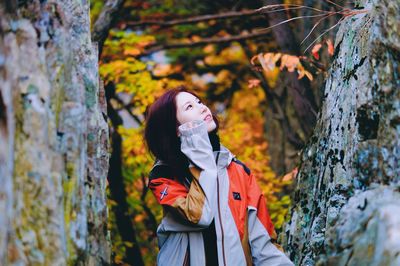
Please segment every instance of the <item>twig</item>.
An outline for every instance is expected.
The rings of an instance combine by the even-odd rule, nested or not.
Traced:
[[[135,115],[132,112],[129,108],[129,105],[125,105],[123,101],[118,97],[116,95],[112,98],[114,99],[120,104],[122,105],[123,109],[125,109],[134,120],[140,125],[142,125],[143,122]]]
[[[161,50],[188,47],[193,47],[198,46],[215,43],[223,43],[243,40],[248,39],[252,39],[264,37],[268,37],[267,33],[263,32],[259,32],[261,33],[252,33],[234,36],[231,36],[219,38],[205,38],[201,40],[187,43],[182,43],[184,42],[166,44],[154,46],[151,48],[143,52],[140,56],[145,56]]]
[[[344,9],[346,8],[338,4],[333,2],[334,1],[326,0],[325,1],[340,8]]]
[[[286,23],[291,21],[300,19],[304,18],[308,18],[317,17],[326,16],[326,14],[320,14],[318,15],[302,16],[296,17],[289,19],[283,21],[266,28],[259,30],[256,31],[259,32],[264,32],[270,29]]]
[[[319,12],[321,12],[326,13],[331,11],[329,11],[323,10],[312,7],[302,5],[292,4],[273,4],[275,5],[270,5],[264,6],[256,10],[258,10],[271,9],[277,7],[285,7],[284,10],[286,10],[286,7],[295,7],[307,9],[313,10]]]
[[[241,17],[259,15],[263,13],[257,10],[247,10],[245,11],[235,12],[237,11],[222,13],[223,14],[206,15],[200,16],[181,19],[177,19],[169,21],[152,20],[136,22],[137,23],[128,23],[127,25],[131,27],[148,26],[152,25],[156,25],[160,26],[167,27],[184,24],[190,24],[211,20],[215,20]]]
[[[332,14],[327,15],[324,17],[318,20],[316,23],[307,35],[302,41],[300,44],[301,45],[303,44],[305,40],[309,37],[314,30],[319,24],[321,21],[335,14],[336,13],[332,13]]]
[[[338,25],[343,21],[345,17],[342,17],[336,24],[326,30],[317,37],[303,52],[304,53],[317,41],[321,38],[319,37],[321,37],[329,31],[336,27]]]
[[[192,24],[205,21],[226,19],[243,17],[261,15],[274,12],[299,9],[305,8],[320,12],[329,12],[322,10],[305,6],[295,5],[292,6],[288,5],[281,5],[285,8],[275,10],[265,11],[266,7],[268,8],[281,7],[278,5],[272,5],[268,6],[254,10],[236,11],[228,12],[220,14],[207,15],[178,19],[168,21],[154,20],[147,20],[131,23],[126,24],[131,27],[143,27],[148,26],[155,25],[163,27],[169,27],[184,24]]]

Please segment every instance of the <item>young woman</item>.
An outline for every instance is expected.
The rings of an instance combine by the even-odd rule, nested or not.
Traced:
[[[157,264],[170,266],[181,265],[294,265],[272,242],[276,235],[266,207],[265,199],[250,170],[219,142],[218,132],[218,120],[194,93],[181,87],[164,93],[150,108],[146,119],[145,138],[149,150],[157,158],[150,174],[149,186],[159,203],[163,206],[164,214],[162,221],[157,230],[159,249]]]

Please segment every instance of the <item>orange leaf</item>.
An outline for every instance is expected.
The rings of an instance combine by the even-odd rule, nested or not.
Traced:
[[[297,69],[297,73],[299,74],[298,79],[300,79],[304,77],[306,71],[302,65],[300,63]]]
[[[172,65],[170,64],[158,64],[154,67],[153,72],[153,74],[156,76],[161,76],[168,75],[171,71],[172,69]]]
[[[258,54],[257,57],[262,67],[265,71],[268,71],[268,67],[267,63],[264,58],[262,54]]]
[[[273,58],[273,61],[276,63],[280,58],[282,54],[280,53],[276,53]]]
[[[215,48],[214,50],[214,46],[213,44],[210,44],[206,45],[203,49],[204,52],[208,54],[214,52]]]
[[[322,44],[317,44],[313,47],[312,51],[311,51],[315,59],[319,60],[320,56],[319,58],[319,53],[318,53],[320,49],[322,46]]]
[[[128,48],[130,49],[125,49],[124,51],[124,55],[128,55],[135,56],[139,55],[142,52],[139,49],[135,48]]]
[[[201,37],[197,35],[193,35],[192,37],[191,35],[191,40],[193,41],[197,41],[201,40]]]
[[[283,55],[281,60],[281,64],[280,68],[281,70],[286,66],[289,72],[293,72],[295,69],[300,63],[300,61],[298,57],[297,56],[289,55]]]
[[[334,52],[334,47],[332,42],[329,38],[326,42],[326,43],[328,47],[328,52],[330,56],[333,56]]]
[[[251,64],[254,65],[256,64],[255,61],[259,56],[260,54],[253,56],[250,61]]]
[[[305,74],[310,81],[314,80],[313,79],[313,77],[311,73],[307,71],[305,71]]]
[[[313,79],[313,77],[311,73],[305,70],[303,66],[300,64],[299,63],[298,69],[297,71],[299,75],[298,78],[299,79],[303,78],[305,75],[311,82]]]
[[[275,68],[276,64],[276,62],[280,59],[281,55],[280,53],[275,54],[273,53],[266,53],[265,55],[264,53],[264,57],[265,63],[267,68],[266,71],[271,71]]]
[[[253,88],[259,86],[261,82],[259,79],[250,79],[249,81],[248,79],[248,84],[249,88]]]
[[[298,168],[297,167],[295,168],[290,172],[284,175],[282,179],[282,181],[289,181],[296,177],[296,176],[298,172]]]

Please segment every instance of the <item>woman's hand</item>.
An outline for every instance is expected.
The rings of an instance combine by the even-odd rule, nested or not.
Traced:
[[[201,120],[194,120],[185,123],[179,126],[178,131],[178,136],[181,136],[182,132],[185,131],[201,126],[202,122],[203,123],[205,122]]]
[[[196,126],[196,123],[194,121],[190,121],[184,124],[187,129],[188,129],[192,128]]]
[[[178,129],[180,134],[181,146],[181,151],[185,154],[187,158],[200,168],[205,169],[202,165],[207,165],[209,160],[212,162],[214,162],[213,152],[208,133],[207,128],[206,122],[201,120],[192,120],[194,121],[187,122],[181,125]]]

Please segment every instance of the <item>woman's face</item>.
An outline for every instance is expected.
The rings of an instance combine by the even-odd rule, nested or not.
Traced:
[[[216,128],[216,124],[210,111],[208,107],[203,104],[197,97],[189,93],[185,92],[180,92],[176,97],[177,119],[180,125],[195,120],[204,120],[206,123],[208,132],[210,132]]]

